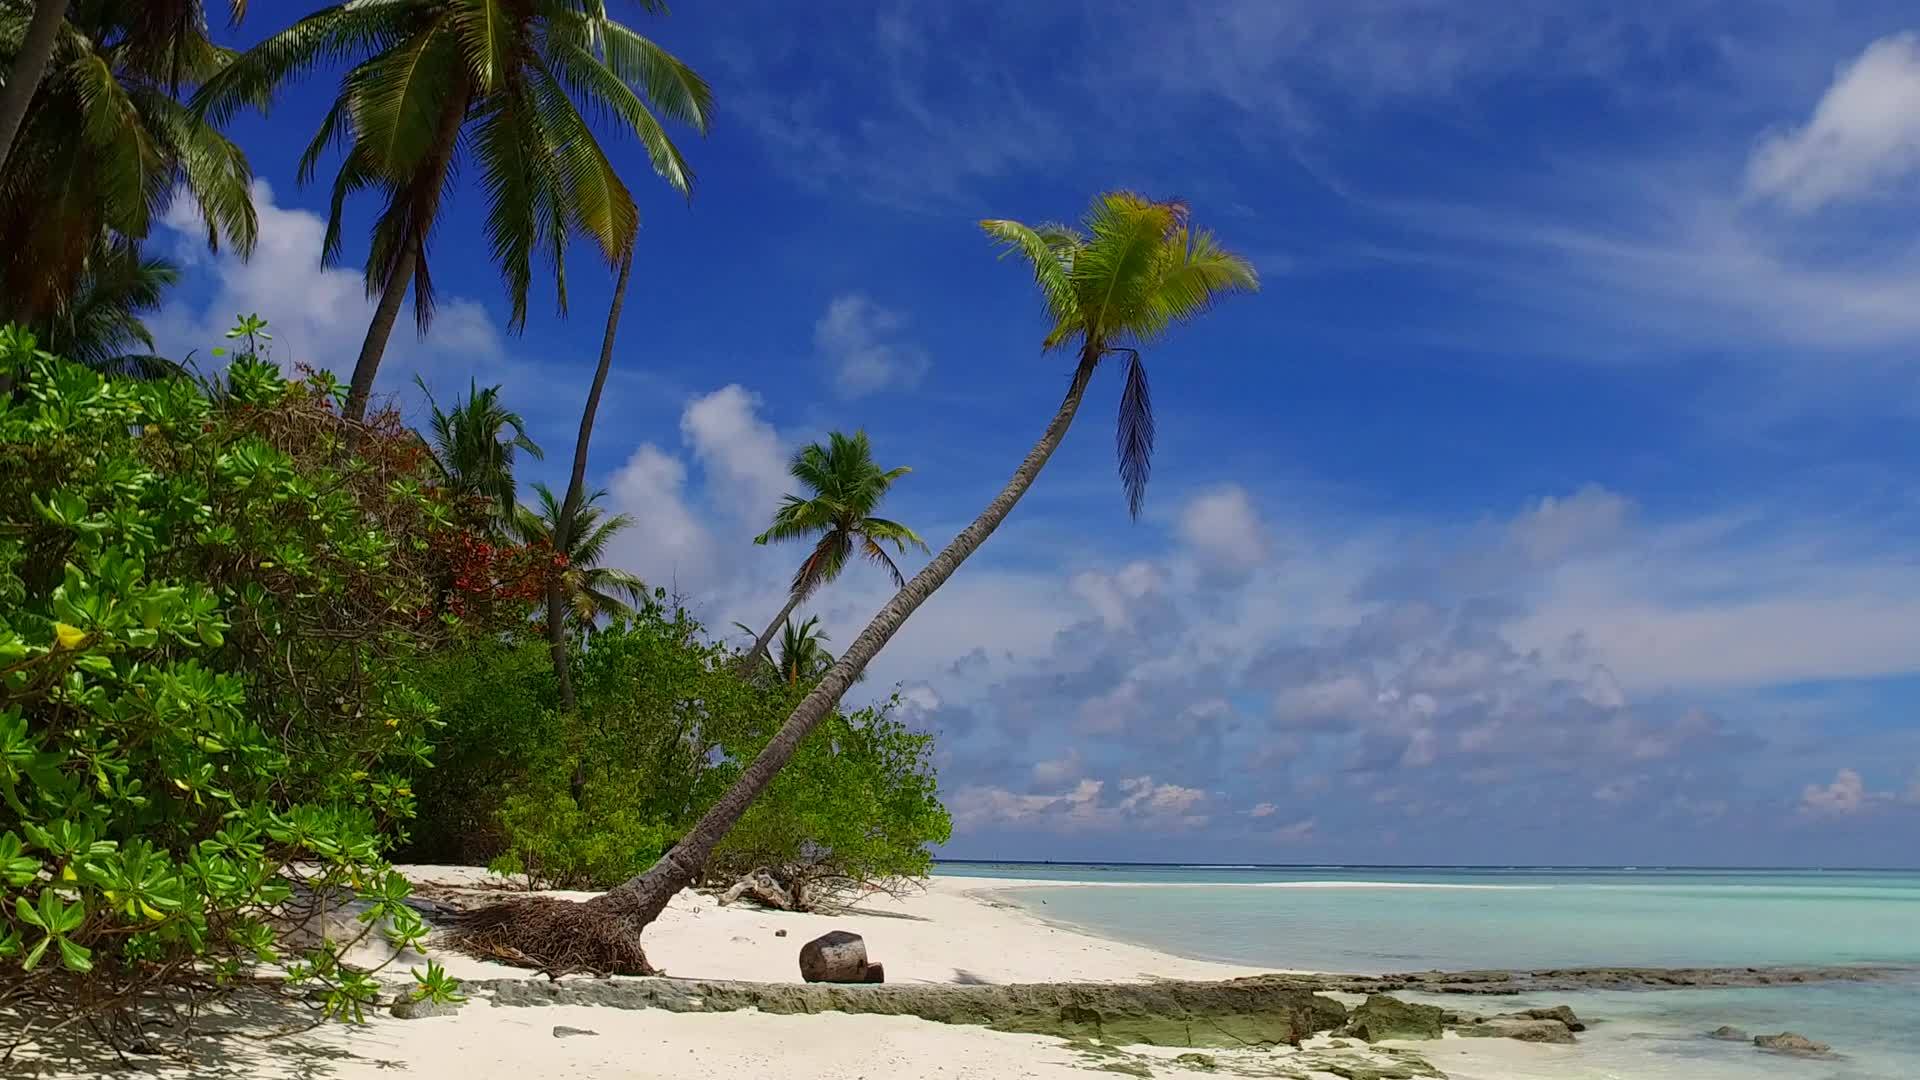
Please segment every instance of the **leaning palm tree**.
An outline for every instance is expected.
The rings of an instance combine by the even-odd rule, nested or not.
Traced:
[[[181,190],[198,205],[210,248],[226,242],[244,254],[250,251],[258,228],[250,195],[251,171],[240,149],[175,96],[217,75],[233,54],[211,42],[199,0],[161,0],[139,3],[75,0],[55,30],[48,62],[36,88],[10,82],[7,93],[32,89],[0,175],[0,318],[36,323],[71,301],[103,234],[138,242]],[[22,41],[35,29],[25,3],[0,3],[0,42]]]
[[[600,617],[630,614],[647,596],[642,580],[625,570],[599,565],[613,536],[631,526],[634,519],[625,513],[608,516],[596,504],[605,491],[591,492],[572,512],[570,519],[563,515],[564,503],[544,484],[535,483],[538,508],[521,507],[515,520],[515,533],[523,543],[551,545],[561,560],[556,575],[563,600],[562,619],[576,629],[591,629]],[[569,538],[563,547],[554,538],[563,535]]]
[[[166,258],[144,256],[136,243],[104,234],[88,257],[77,282],[33,328],[48,351],[107,374],[141,379],[164,378],[187,373],[178,362],[156,355],[155,341],[140,317],[159,308],[165,291],[178,282],[180,269]]]
[[[526,434],[523,418],[500,403],[500,386],[480,388],[470,380],[470,392],[447,412],[441,409],[422,380],[415,378],[431,409],[429,425],[431,432],[430,457],[444,487],[459,496],[489,499],[489,513],[504,521],[518,504],[514,469],[517,452],[522,451],[539,460],[543,455],[541,448]]]
[[[347,195],[372,188],[383,200],[363,270],[368,294],[379,298],[353,373],[344,413],[359,420],[405,297],[412,288],[416,325],[425,334],[434,310],[428,245],[450,180],[468,156],[487,200],[484,234],[511,296],[510,328],[523,328],[536,251],[551,265],[560,311],[566,312],[565,247],[573,232],[590,236],[614,266],[630,252],[637,229],[637,208],[582,110],[609,120],[640,141],[656,171],[681,193],[691,190],[693,174],[654,112],[704,130],[712,98],[706,83],[681,61],[607,14],[604,0],[347,0],[317,11],[248,51],[196,96],[197,107],[219,120],[243,105],[269,103],[295,74],[356,59],[341,77],[338,94],[301,161],[299,178],[308,182],[329,145],[344,144],[322,256],[331,263],[342,254],[342,209]],[[659,0],[640,0],[647,10],[665,10]]]
[[[1042,343],[1043,352],[1070,351],[1077,361],[1064,398],[1042,436],[996,498],[878,612],[727,791],[652,868],[586,904],[602,917],[606,966],[644,974],[649,969],[638,937],[678,891],[696,879],[714,848],[772,781],[853,680],[907,620],[1003,522],[1063,440],[1096,370],[1109,358],[1120,357],[1126,365],[1117,439],[1120,473],[1131,513],[1137,515],[1149,473],[1154,431],[1140,349],[1161,339],[1171,327],[1200,315],[1222,294],[1258,289],[1257,275],[1249,263],[1223,249],[1210,232],[1192,229],[1185,206],[1118,191],[1097,197],[1079,229],[1054,224],[1037,228],[1010,221],[986,221],[982,227],[1004,250],[1029,262],[1052,323]],[[510,910],[475,925],[485,934],[519,933],[524,941],[550,940],[578,912],[550,906]],[[506,918],[522,919],[518,931],[506,930]]]
[[[787,494],[767,530],[755,538],[756,544],[813,539],[813,549],[796,571],[789,586],[786,604],[756,639],[744,662],[749,671],[767,657],[771,640],[799,604],[824,585],[836,579],[856,555],[886,568],[898,588],[906,580],[883,546],[890,543],[902,555],[910,544],[926,552],[926,543],[907,525],[874,516],[874,512],[895,481],[911,471],[907,466],[882,471],[873,460],[870,442],[864,430],[850,435],[833,431],[826,446],[812,443],[795,453],[788,472],[807,494]]]

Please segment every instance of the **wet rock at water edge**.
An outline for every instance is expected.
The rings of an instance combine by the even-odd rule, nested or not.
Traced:
[[[1708,1033],[1709,1037],[1720,1040],[1740,1042],[1744,1043],[1750,1041],[1750,1036],[1745,1030],[1729,1025],[1722,1025]]]
[[[1442,1036],[1444,1011],[1438,1007],[1405,1002],[1387,995],[1375,994],[1369,996],[1364,1003],[1352,1011],[1343,1033],[1371,1043],[1385,1039],[1438,1039]]]
[[[1586,1024],[1578,1018],[1570,1006],[1563,1005],[1549,1007],[1527,1009],[1499,1015],[1507,1017],[1541,1020],[1556,1020],[1564,1024],[1570,1032],[1580,1032],[1586,1030]]]
[[[1492,1016],[1457,1026],[1454,1030],[1463,1037],[1478,1037],[1509,1038],[1525,1042],[1562,1044],[1571,1044],[1576,1041],[1567,1025],[1557,1019],[1538,1019],[1522,1016]]]
[[[803,945],[799,954],[799,966],[803,979],[810,983],[862,983],[870,981],[868,959],[864,940],[860,935],[845,931],[831,931]]]
[[[1762,1049],[1795,1054],[1824,1054],[1830,1052],[1831,1047],[1827,1044],[1813,1040],[1794,1032],[1784,1032],[1774,1035],[1760,1035],[1753,1038],[1754,1045]]]

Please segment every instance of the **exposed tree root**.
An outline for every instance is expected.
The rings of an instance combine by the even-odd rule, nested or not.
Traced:
[[[444,944],[455,950],[477,958],[538,970],[554,979],[568,974],[587,973],[599,976],[659,974],[646,960],[639,931],[604,906],[547,897],[522,897],[462,912],[453,923]]]

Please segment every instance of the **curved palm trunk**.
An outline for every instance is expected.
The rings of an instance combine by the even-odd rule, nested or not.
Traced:
[[[406,294],[414,278],[431,220],[416,221],[416,235],[400,256],[386,282],[356,362],[343,414],[347,419],[358,422],[364,419],[374,380]],[[426,167],[433,170],[429,189],[437,194],[444,185],[455,150],[460,127],[466,116],[469,95],[463,88],[449,94],[436,139],[436,148]]]
[[[364,419],[374,379],[414,274],[417,263],[419,246],[417,242],[408,246],[387,281],[356,362],[343,415],[354,422]]]
[[[583,412],[576,443],[570,480],[556,527],[554,542],[557,550],[567,551],[572,537],[568,534],[583,496],[590,440],[604,386],[609,373],[617,331],[630,278],[632,255],[630,250],[622,261],[607,321],[598,365]],[[557,575],[549,584],[547,592],[548,628],[550,652],[558,681],[562,707],[570,711],[575,708],[575,698],[568,665],[561,588]]]
[[[770,646],[773,638],[802,600],[802,596],[797,593],[790,593],[788,601],[775,618],[757,638],[752,649],[748,654],[742,666],[742,674],[751,674],[760,663],[770,661]]]
[[[31,21],[4,87],[0,89],[0,167],[4,166],[16,135],[55,47],[59,27],[63,21],[68,5],[67,0],[37,0]]]
[[[910,617],[1000,525],[1029,488],[1062,441],[1078,409],[1100,354],[1095,349],[1083,350],[1080,362],[1055,417],[1006,485],[980,515],[915,576],[876,615],[788,719],[779,732],[695,827],[651,868],[591,902],[642,928],[652,922],[676,893],[694,880],[713,850],[749,808],[872,659]]]

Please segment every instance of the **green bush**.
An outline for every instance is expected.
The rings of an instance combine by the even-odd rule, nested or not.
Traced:
[[[418,683],[437,707],[441,726],[435,740],[434,768],[418,778],[419,811],[402,857],[411,862],[484,865],[506,849],[500,818],[509,794],[528,789],[536,777],[560,775],[571,767],[565,757],[564,727],[555,711],[555,688],[551,656],[545,641],[482,636],[433,657],[421,670]]]
[[[424,829],[417,851],[483,851],[495,870],[526,878],[528,885],[586,889],[612,886],[651,865],[726,789],[743,765],[768,742],[808,686],[741,678],[736,652],[705,638],[701,624],[658,592],[633,615],[592,633],[574,653],[578,714],[566,717],[551,710],[551,679],[539,646],[484,645],[445,669],[449,682],[435,692],[444,722],[434,775],[426,782],[424,820],[447,824],[447,833]],[[929,736],[908,731],[885,706],[830,717],[718,851],[710,866],[712,884],[764,866],[808,899],[827,900],[847,887],[924,875],[930,867],[929,845],[947,840],[951,824],[937,797]],[[487,807],[491,823],[472,820],[473,807]]]
[[[724,882],[765,866],[804,909],[835,903],[865,886],[889,887],[902,879],[923,877],[931,870],[930,844],[944,843],[951,835],[951,820],[938,798],[931,757],[933,736],[910,730],[892,715],[897,700],[851,713],[837,712],[826,718],[713,854],[707,874]],[[773,733],[766,728],[737,749],[735,760],[749,760]]]
[[[411,677],[421,658],[490,619],[525,619],[525,606],[491,573],[475,576],[469,527],[423,476],[419,439],[389,417],[352,429],[336,413],[337,386],[322,374],[295,383],[245,351],[216,386],[110,379],[37,351],[30,335],[0,329],[0,460],[0,695],[0,985],[8,997],[106,1021],[124,1043],[142,1037],[126,1005],[142,995],[229,980],[258,962],[278,962],[334,1015],[358,1015],[377,990],[369,974],[345,968],[333,943],[286,955],[278,942],[317,907],[357,897],[366,929],[382,925],[398,944],[416,943],[423,929],[382,856],[415,812],[414,780],[428,765],[436,711]]]

